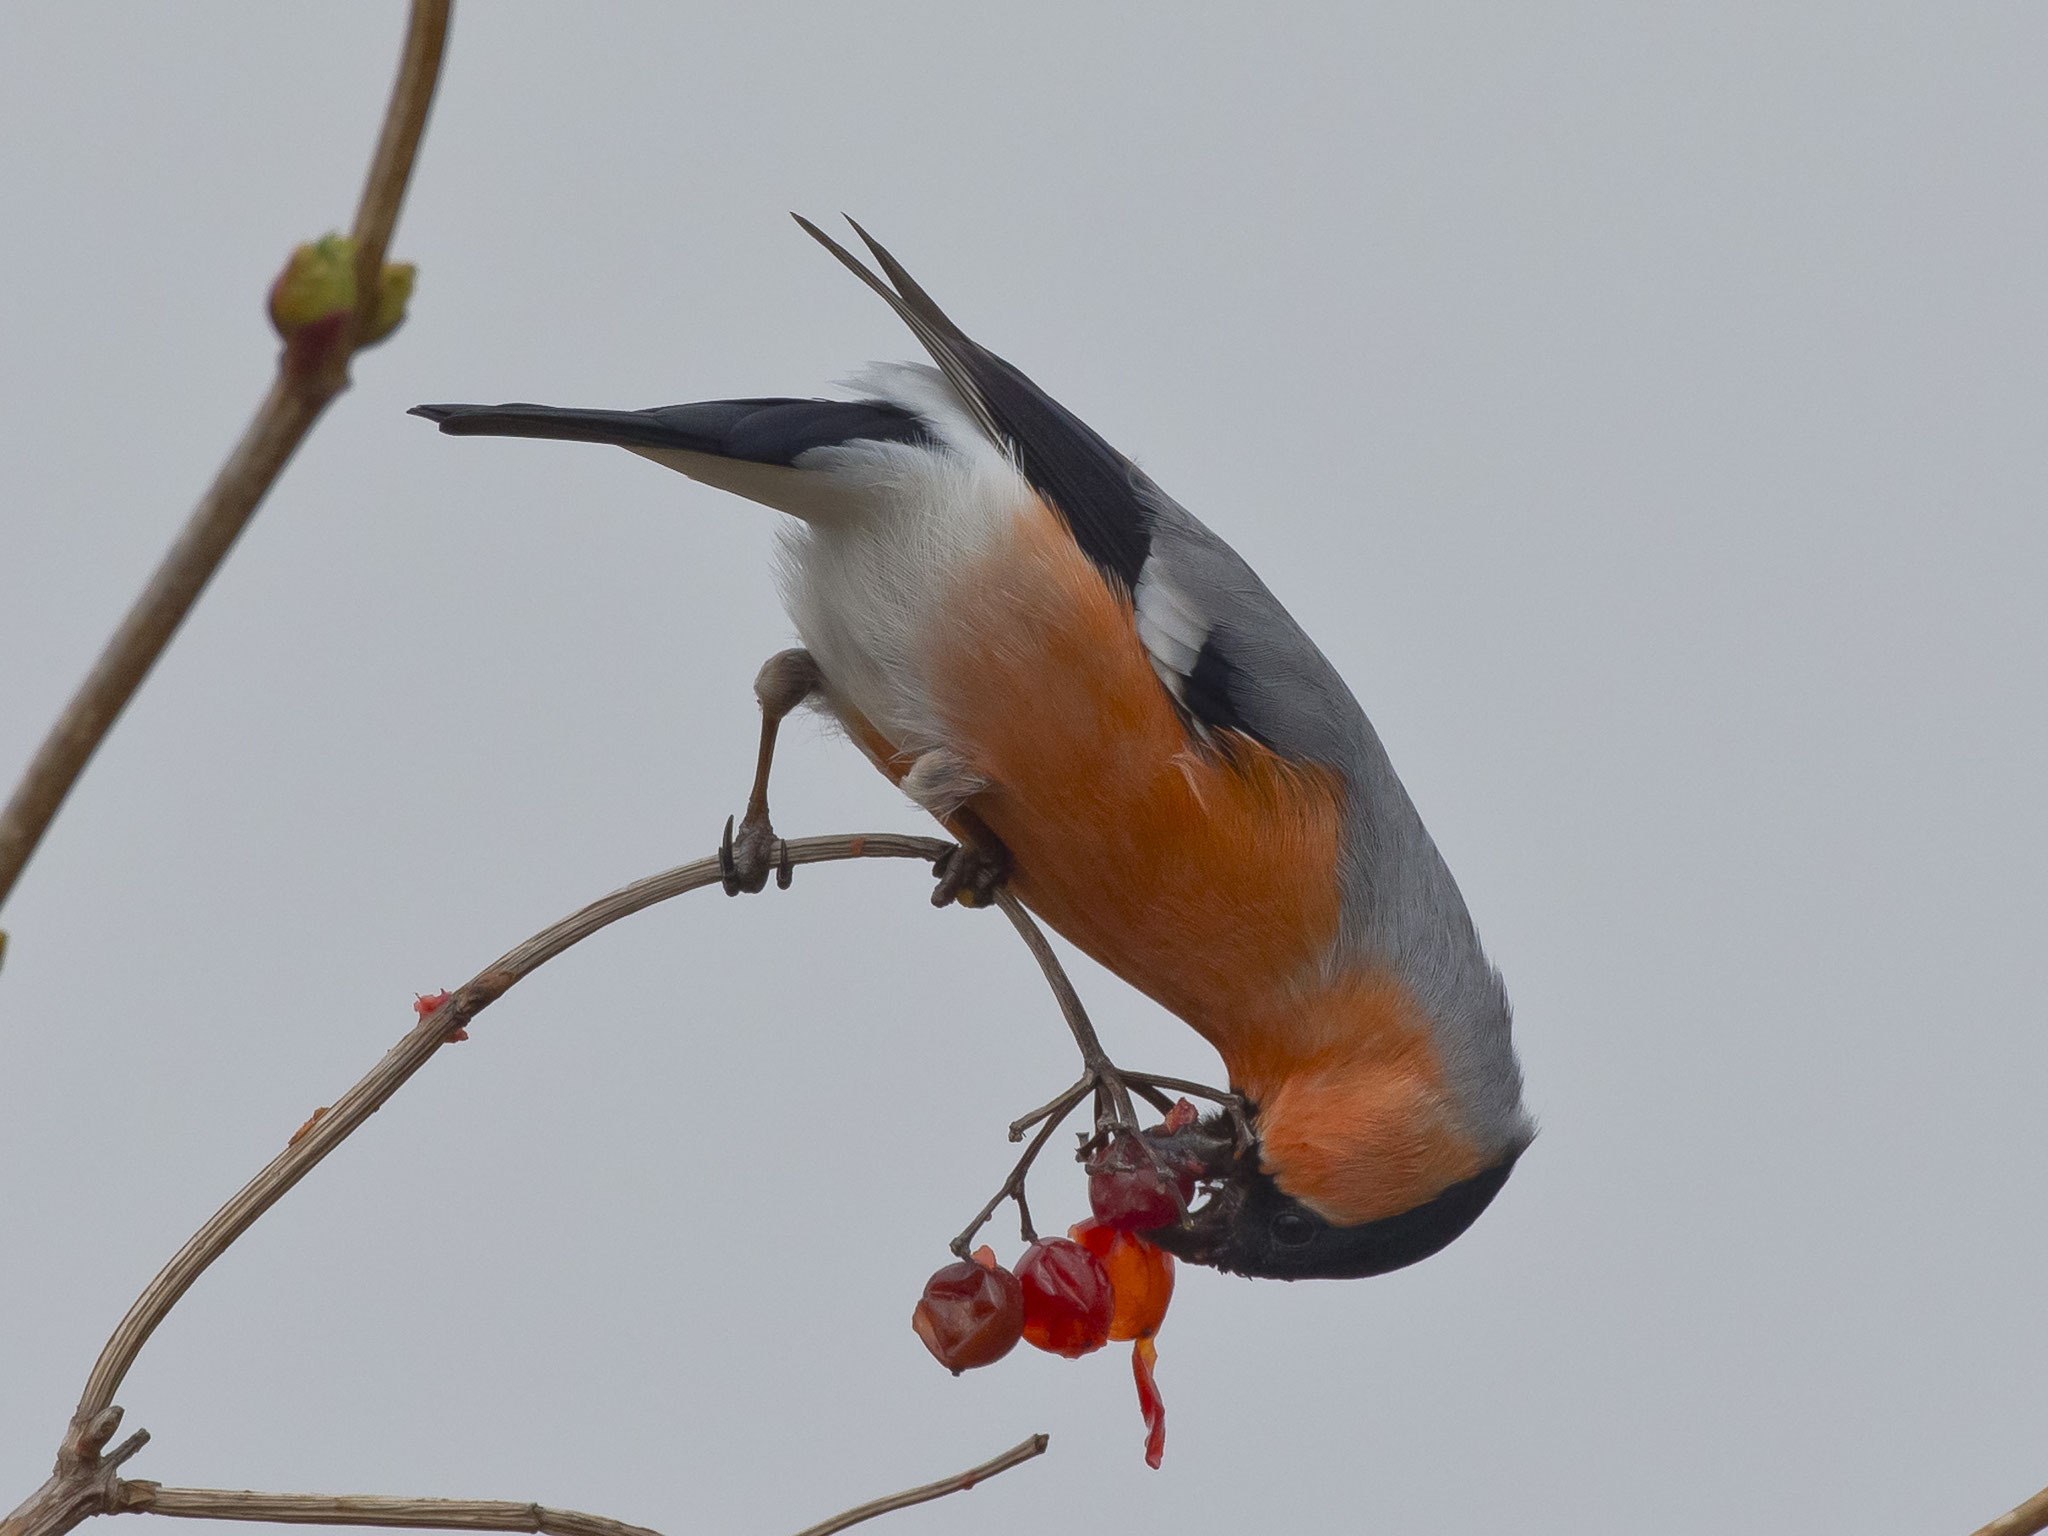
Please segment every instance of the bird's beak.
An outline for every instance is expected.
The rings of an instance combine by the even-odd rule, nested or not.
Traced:
[[[1145,1239],[1191,1263],[1212,1263],[1227,1245],[1243,1195],[1242,1182],[1230,1179],[1242,1159],[1229,1122],[1220,1116],[1170,1132],[1146,1131],[1141,1134],[1168,1167],[1182,1176],[1184,1189],[1198,1183],[1213,1186],[1214,1193],[1198,1206],[1191,1203],[1187,1216],[1178,1225],[1144,1232]]]

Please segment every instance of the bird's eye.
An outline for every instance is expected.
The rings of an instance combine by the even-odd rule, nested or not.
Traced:
[[[1286,1247],[1299,1247],[1307,1245],[1314,1238],[1314,1224],[1303,1214],[1293,1211],[1282,1211],[1273,1217],[1270,1227],[1271,1236],[1279,1244]]]

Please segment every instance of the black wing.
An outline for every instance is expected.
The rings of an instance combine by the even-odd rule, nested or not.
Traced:
[[[1131,462],[1013,366],[967,337],[884,248],[854,221],[848,220],[894,286],[893,290],[809,220],[793,214],[800,225],[889,303],[920,340],[993,442],[1014,456],[1020,472],[1056,511],[1079,546],[1106,577],[1128,594],[1135,589],[1151,547],[1152,515],[1137,489],[1144,479]]]
[[[990,440],[1012,456],[1107,581],[1132,601],[1139,634],[1163,686],[1199,736],[1222,730],[1239,732],[1285,754],[1312,761],[1343,762],[1364,722],[1357,704],[1322,654],[1233,550],[1156,487],[1137,467],[1013,366],[967,337],[890,254],[856,222],[848,220],[889,280],[888,284],[808,220],[796,221],[887,302],[919,338]]]

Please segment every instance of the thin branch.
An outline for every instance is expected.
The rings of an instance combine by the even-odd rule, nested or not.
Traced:
[[[101,1462],[102,1467],[111,1470],[117,1469],[146,1446],[152,1440],[148,1429],[138,1429],[119,1445],[104,1455]]]
[[[195,1233],[138,1297],[101,1352],[82,1395],[74,1421],[88,1419],[108,1406],[145,1342],[187,1289],[245,1230],[352,1133],[427,1062],[451,1035],[535,969],[612,923],[655,904],[720,880],[719,860],[714,855],[639,881],[597,900],[517,946],[446,997],[326,1112],[315,1120]],[[931,860],[951,845],[934,839],[871,833],[865,836],[811,838],[785,845],[792,865],[880,857]]]
[[[74,1431],[105,1416],[127,1373],[152,1333],[194,1282],[236,1239],[360,1126],[478,1014],[533,971],[614,922],[666,900],[721,881],[720,859],[715,855],[643,879],[592,902],[513,948],[441,1000],[333,1105],[307,1122],[278,1155],[202,1226],[146,1286],[109,1338],[93,1367],[72,1420]],[[1037,926],[1009,891],[997,897],[1044,971],[1088,1065],[1084,1080],[1045,1108],[1049,1122],[981,1217],[1014,1192],[1060,1117],[1091,1087],[1121,1087],[1061,965]],[[891,833],[803,839],[782,844],[781,860],[791,865],[871,858],[905,858],[933,862],[953,846],[940,840]],[[95,1459],[105,1435],[92,1448]]]
[[[292,456],[328,404],[348,386],[347,366],[354,335],[364,329],[378,302],[382,264],[437,82],[452,0],[414,0],[400,68],[354,226],[358,262],[357,309],[346,343],[335,347],[329,365],[312,370],[288,368],[281,354],[278,374],[251,422],[167,554],[37,751],[0,815],[0,905],[4,903],[67,795]]]
[[[1008,1139],[1014,1143],[1022,1140],[1025,1132],[1049,1117],[1063,1118],[1093,1087],[1092,1077],[1086,1076],[1047,1103],[1012,1122],[1008,1128]]]
[[[175,1517],[349,1526],[535,1533],[539,1536],[660,1536],[659,1532],[606,1517],[521,1502],[375,1496],[332,1496],[168,1487],[140,1480],[120,1485],[117,1512],[146,1513]],[[879,1515],[962,1491],[1045,1452],[1049,1437],[1039,1433],[996,1457],[958,1475],[859,1505],[805,1530],[797,1536],[827,1536]]]
[[[978,1483],[1044,1453],[1049,1443],[1047,1435],[1040,1433],[985,1463],[953,1477],[911,1489],[858,1506],[800,1532],[795,1536],[827,1536],[880,1515],[973,1488]]]
[[[356,325],[359,331],[376,310],[384,260],[408,185],[438,81],[453,0],[415,0],[397,78],[360,199],[351,232],[356,247],[357,303]]]
[[[1166,1114],[1173,1108],[1160,1089],[1170,1087],[1212,1099],[1227,1107],[1236,1126],[1245,1127],[1240,1096],[1172,1077],[1123,1071],[1110,1061],[1061,962],[1043,933],[1009,886],[995,892],[995,904],[1003,910],[1040,966],[1083,1057],[1083,1075],[1075,1084],[1048,1103],[1013,1121],[1008,1138],[1015,1143],[1034,1125],[1041,1126],[1003,1184],[949,1246],[959,1258],[967,1258],[973,1239],[1005,1199],[1015,1199],[1024,1242],[1036,1241],[1026,1196],[1027,1175],[1055,1130],[1088,1093],[1096,1095],[1094,1132],[1083,1138],[1076,1158],[1083,1160],[1109,1136],[1137,1132],[1137,1119],[1131,1097],[1133,1089]],[[1149,1141],[1144,1146],[1175,1192],[1175,1202],[1184,1219],[1187,1210],[1178,1192],[1178,1179]]]
[[[1240,1095],[1189,1080],[1157,1074],[1132,1071],[1125,1071],[1124,1075],[1130,1083],[1211,1100],[1226,1108],[1243,1102]]]
[[[37,751],[0,817],[0,902],[4,900],[84,766],[145,677],[283,467],[332,396],[316,396],[280,374],[193,515]]]
[[[442,994],[403,1038],[339,1100],[307,1121],[274,1159],[194,1234],[132,1304],[95,1362],[48,1482],[0,1523],[0,1536],[60,1536],[93,1515],[148,1507],[156,1513],[337,1523],[441,1525],[440,1518],[383,1519],[394,1510],[463,1510],[462,1527],[558,1532],[560,1536],[655,1536],[614,1522],[530,1505],[446,1501],[321,1499],[309,1496],[161,1489],[152,1483],[121,1481],[116,1469],[149,1441],[145,1430],[102,1455],[123,1414],[111,1400],[155,1328],[214,1260],[425,1065],[444,1043],[463,1037],[467,1023],[533,971],[614,922],[683,893],[722,882],[721,859],[713,855],[638,881],[587,905],[516,946],[453,992]],[[887,833],[804,839],[778,845],[783,866],[869,858],[908,858],[933,863],[953,846],[936,839]],[[953,1492],[1044,1451],[1043,1435],[957,1477],[863,1505],[803,1534],[821,1536],[878,1514]],[[1006,892],[1002,897],[1046,973],[1079,1040],[1107,1065],[1070,983],[1031,919]],[[1008,1193],[1023,1203],[1022,1177],[1066,1112],[1103,1079],[1093,1069],[1060,1100],[987,1213]],[[490,1524],[511,1510],[524,1522],[546,1516],[555,1524]],[[194,1501],[243,1501],[240,1515]],[[332,1512],[345,1508],[378,1513],[342,1519]],[[288,1501],[300,1514],[277,1513],[278,1501]]]
[[[173,1517],[324,1525],[546,1533],[550,1536],[661,1536],[652,1529],[578,1511],[554,1509],[536,1503],[386,1496],[335,1496],[162,1486],[139,1480],[123,1484],[121,1512],[146,1513]]]
[[[718,859],[696,862],[617,891],[526,941],[435,1006],[329,1111],[315,1116],[271,1163],[200,1228],[136,1299],[95,1362],[49,1481],[0,1524],[0,1533],[62,1533],[97,1513],[146,1511],[179,1516],[288,1522],[544,1532],[559,1536],[658,1536],[647,1529],[577,1512],[483,1501],[334,1498],[162,1487],[118,1478],[118,1468],[149,1442],[145,1430],[104,1452],[123,1415],[110,1401],[153,1331],[196,1279],[256,1220],[367,1119],[473,1017],[533,970],[613,921],[720,878]],[[453,0],[413,0],[404,53],[353,225],[357,305],[332,349],[310,366],[287,345],[267,396],[173,545],[36,753],[0,815],[0,903],[4,903],[70,790],[321,413],[349,385],[348,362],[380,305],[384,262],[439,77]],[[960,1491],[1046,1450],[1043,1434],[968,1472],[857,1507],[807,1530],[802,1536],[825,1536],[875,1516]],[[780,866],[862,857],[937,858],[949,846],[935,840],[878,835],[783,844]]]
[[[1253,1139],[1242,1095],[1180,1078],[1147,1073],[1125,1072],[1126,1080],[1157,1105],[1164,1096],[1164,1091],[1155,1098],[1149,1090],[1161,1090],[1208,1099],[1224,1110],[1231,1122],[1238,1150],[1242,1153],[1251,1147]]]
[[[0,1522],[0,1536],[62,1536],[90,1516],[119,1511],[118,1465],[147,1442],[140,1431],[108,1456],[103,1454],[123,1415],[111,1400],[151,1334],[194,1282],[241,1234],[355,1130],[473,1018],[526,975],[606,926],[647,907],[720,880],[719,860],[714,856],[653,876],[613,892],[533,936],[438,1002],[379,1062],[330,1108],[309,1120],[278,1155],[195,1233],[144,1289],[102,1349],[65,1433],[51,1477]],[[953,845],[936,839],[874,834],[801,840],[782,847],[788,865],[880,857],[933,861]]]
[[[1242,1095],[1180,1078],[1120,1069],[1109,1060],[1070,980],[1048,940],[1014,893],[1005,886],[996,893],[996,904],[1004,911],[1038,962],[1084,1059],[1084,1077],[1078,1085],[1047,1105],[1013,1122],[1008,1131],[1011,1141],[1020,1140],[1024,1131],[1051,1112],[1065,1113],[1070,1095],[1093,1088],[1097,1095],[1096,1133],[1078,1154],[1084,1159],[1090,1147],[1112,1129],[1136,1131],[1137,1121],[1130,1094],[1134,1090],[1165,1113],[1173,1107],[1161,1090],[1190,1094],[1216,1102],[1228,1112],[1245,1145],[1250,1141]]]
[[[1978,1529],[1972,1536],[2031,1536],[2048,1529],[2048,1488],[2043,1490],[2010,1511]]]
[[[1039,964],[1079,1048],[1087,1071],[1094,1077],[1098,1101],[1098,1128],[1106,1120],[1136,1131],[1137,1117],[1121,1073],[1110,1062],[1071,982],[1047,939],[1011,889],[1005,886],[996,891],[996,903],[1012,923]],[[1109,1114],[1100,1113],[1106,1097]]]
[[[1175,1102],[1165,1093],[1137,1074],[1125,1072],[1126,1086],[1131,1092],[1144,1099],[1163,1115],[1171,1114]]]
[[[1050,1138],[1093,1085],[1085,1078],[1051,1106],[1042,1117],[1043,1124],[1002,1185],[950,1245],[950,1249],[960,1260],[968,1258],[973,1239],[1005,1198],[1014,1198],[1018,1205],[1022,1241],[1028,1244],[1036,1241],[1037,1235],[1030,1218],[1024,1187],[1029,1171]]]

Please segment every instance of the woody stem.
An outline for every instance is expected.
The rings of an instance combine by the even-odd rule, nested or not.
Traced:
[[[1050,1138],[1088,1089],[1088,1079],[1084,1079],[1045,1112],[1042,1125],[1004,1183],[949,1246],[954,1254],[963,1259],[968,1257],[972,1240],[1006,1198],[1014,1198],[1018,1202],[1023,1240],[1028,1243],[1036,1240],[1024,1194],[1025,1180],[1029,1170]]]
[[[1111,1128],[1137,1129],[1137,1117],[1122,1072],[1109,1060],[1072,984],[1043,933],[1007,885],[996,892],[996,903],[1010,920],[1042,970],[1079,1049],[1096,1095],[1096,1126],[1098,1134]]]

